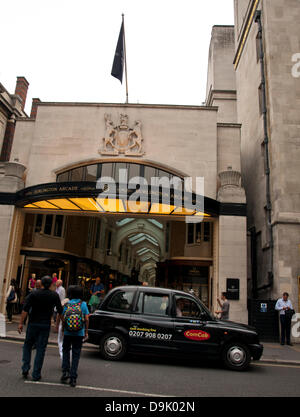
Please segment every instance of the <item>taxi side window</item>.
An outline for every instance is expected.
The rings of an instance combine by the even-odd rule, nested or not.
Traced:
[[[165,295],[159,294],[152,294],[140,292],[137,307],[137,313],[151,314],[163,316],[169,315],[169,297]]]
[[[113,310],[125,312],[130,312],[133,299],[134,293],[133,291],[120,291],[113,295],[108,304],[107,307],[109,310]]]
[[[176,317],[183,317],[183,318],[187,317],[191,318],[200,317],[200,315],[203,311],[202,310],[195,301],[189,298],[176,295],[175,297],[176,309]]]

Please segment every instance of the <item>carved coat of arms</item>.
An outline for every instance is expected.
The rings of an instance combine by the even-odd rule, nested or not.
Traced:
[[[120,115],[120,122],[118,126],[114,124],[111,119],[111,115],[105,113],[104,117],[105,121],[105,136],[103,139],[103,146],[100,152],[103,155],[116,155],[123,154],[129,156],[141,156],[144,154],[142,145],[143,139],[141,129],[141,121],[135,121],[133,128],[129,128],[128,121],[128,117],[125,113]]]

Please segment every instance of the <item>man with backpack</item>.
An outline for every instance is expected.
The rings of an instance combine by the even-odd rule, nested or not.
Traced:
[[[76,387],[77,373],[81,352],[82,344],[88,337],[89,312],[86,302],[82,301],[83,295],[83,291],[81,286],[74,286],[69,286],[67,293],[69,300],[64,306],[62,315],[64,331],[62,367],[62,372],[61,383],[67,383],[69,379],[70,386]],[[72,364],[70,360],[70,354],[72,350]],[[57,321],[57,326],[59,326],[59,317]]]

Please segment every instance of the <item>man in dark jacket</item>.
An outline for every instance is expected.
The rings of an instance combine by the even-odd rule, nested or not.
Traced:
[[[26,297],[18,329],[19,333],[22,332],[24,322],[29,314],[29,320],[26,333],[26,337],[23,348],[22,371],[23,376],[27,378],[30,367],[32,349],[34,345],[36,348],[36,353],[32,375],[32,380],[37,381],[41,379],[41,370],[42,368],[50,331],[51,325],[51,320],[55,306],[57,310],[57,312],[61,317],[62,311],[62,307],[60,299],[57,293],[50,290],[50,288],[52,281],[51,277],[46,276],[42,278],[42,289],[37,290],[32,292]]]

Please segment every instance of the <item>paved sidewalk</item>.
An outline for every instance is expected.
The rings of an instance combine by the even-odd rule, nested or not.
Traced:
[[[289,346],[286,345],[282,346],[278,343],[266,343],[262,342],[264,349],[263,356],[259,362],[262,363],[291,365],[300,366],[300,343]],[[26,327],[25,325],[21,336],[17,331],[19,319],[18,315],[13,317],[13,323],[6,323],[6,337],[7,339],[23,341],[25,337],[26,331]],[[49,339],[49,344],[57,344],[57,334],[54,330],[54,326],[52,326]],[[92,345],[87,343],[84,345],[97,349],[96,345]]]

